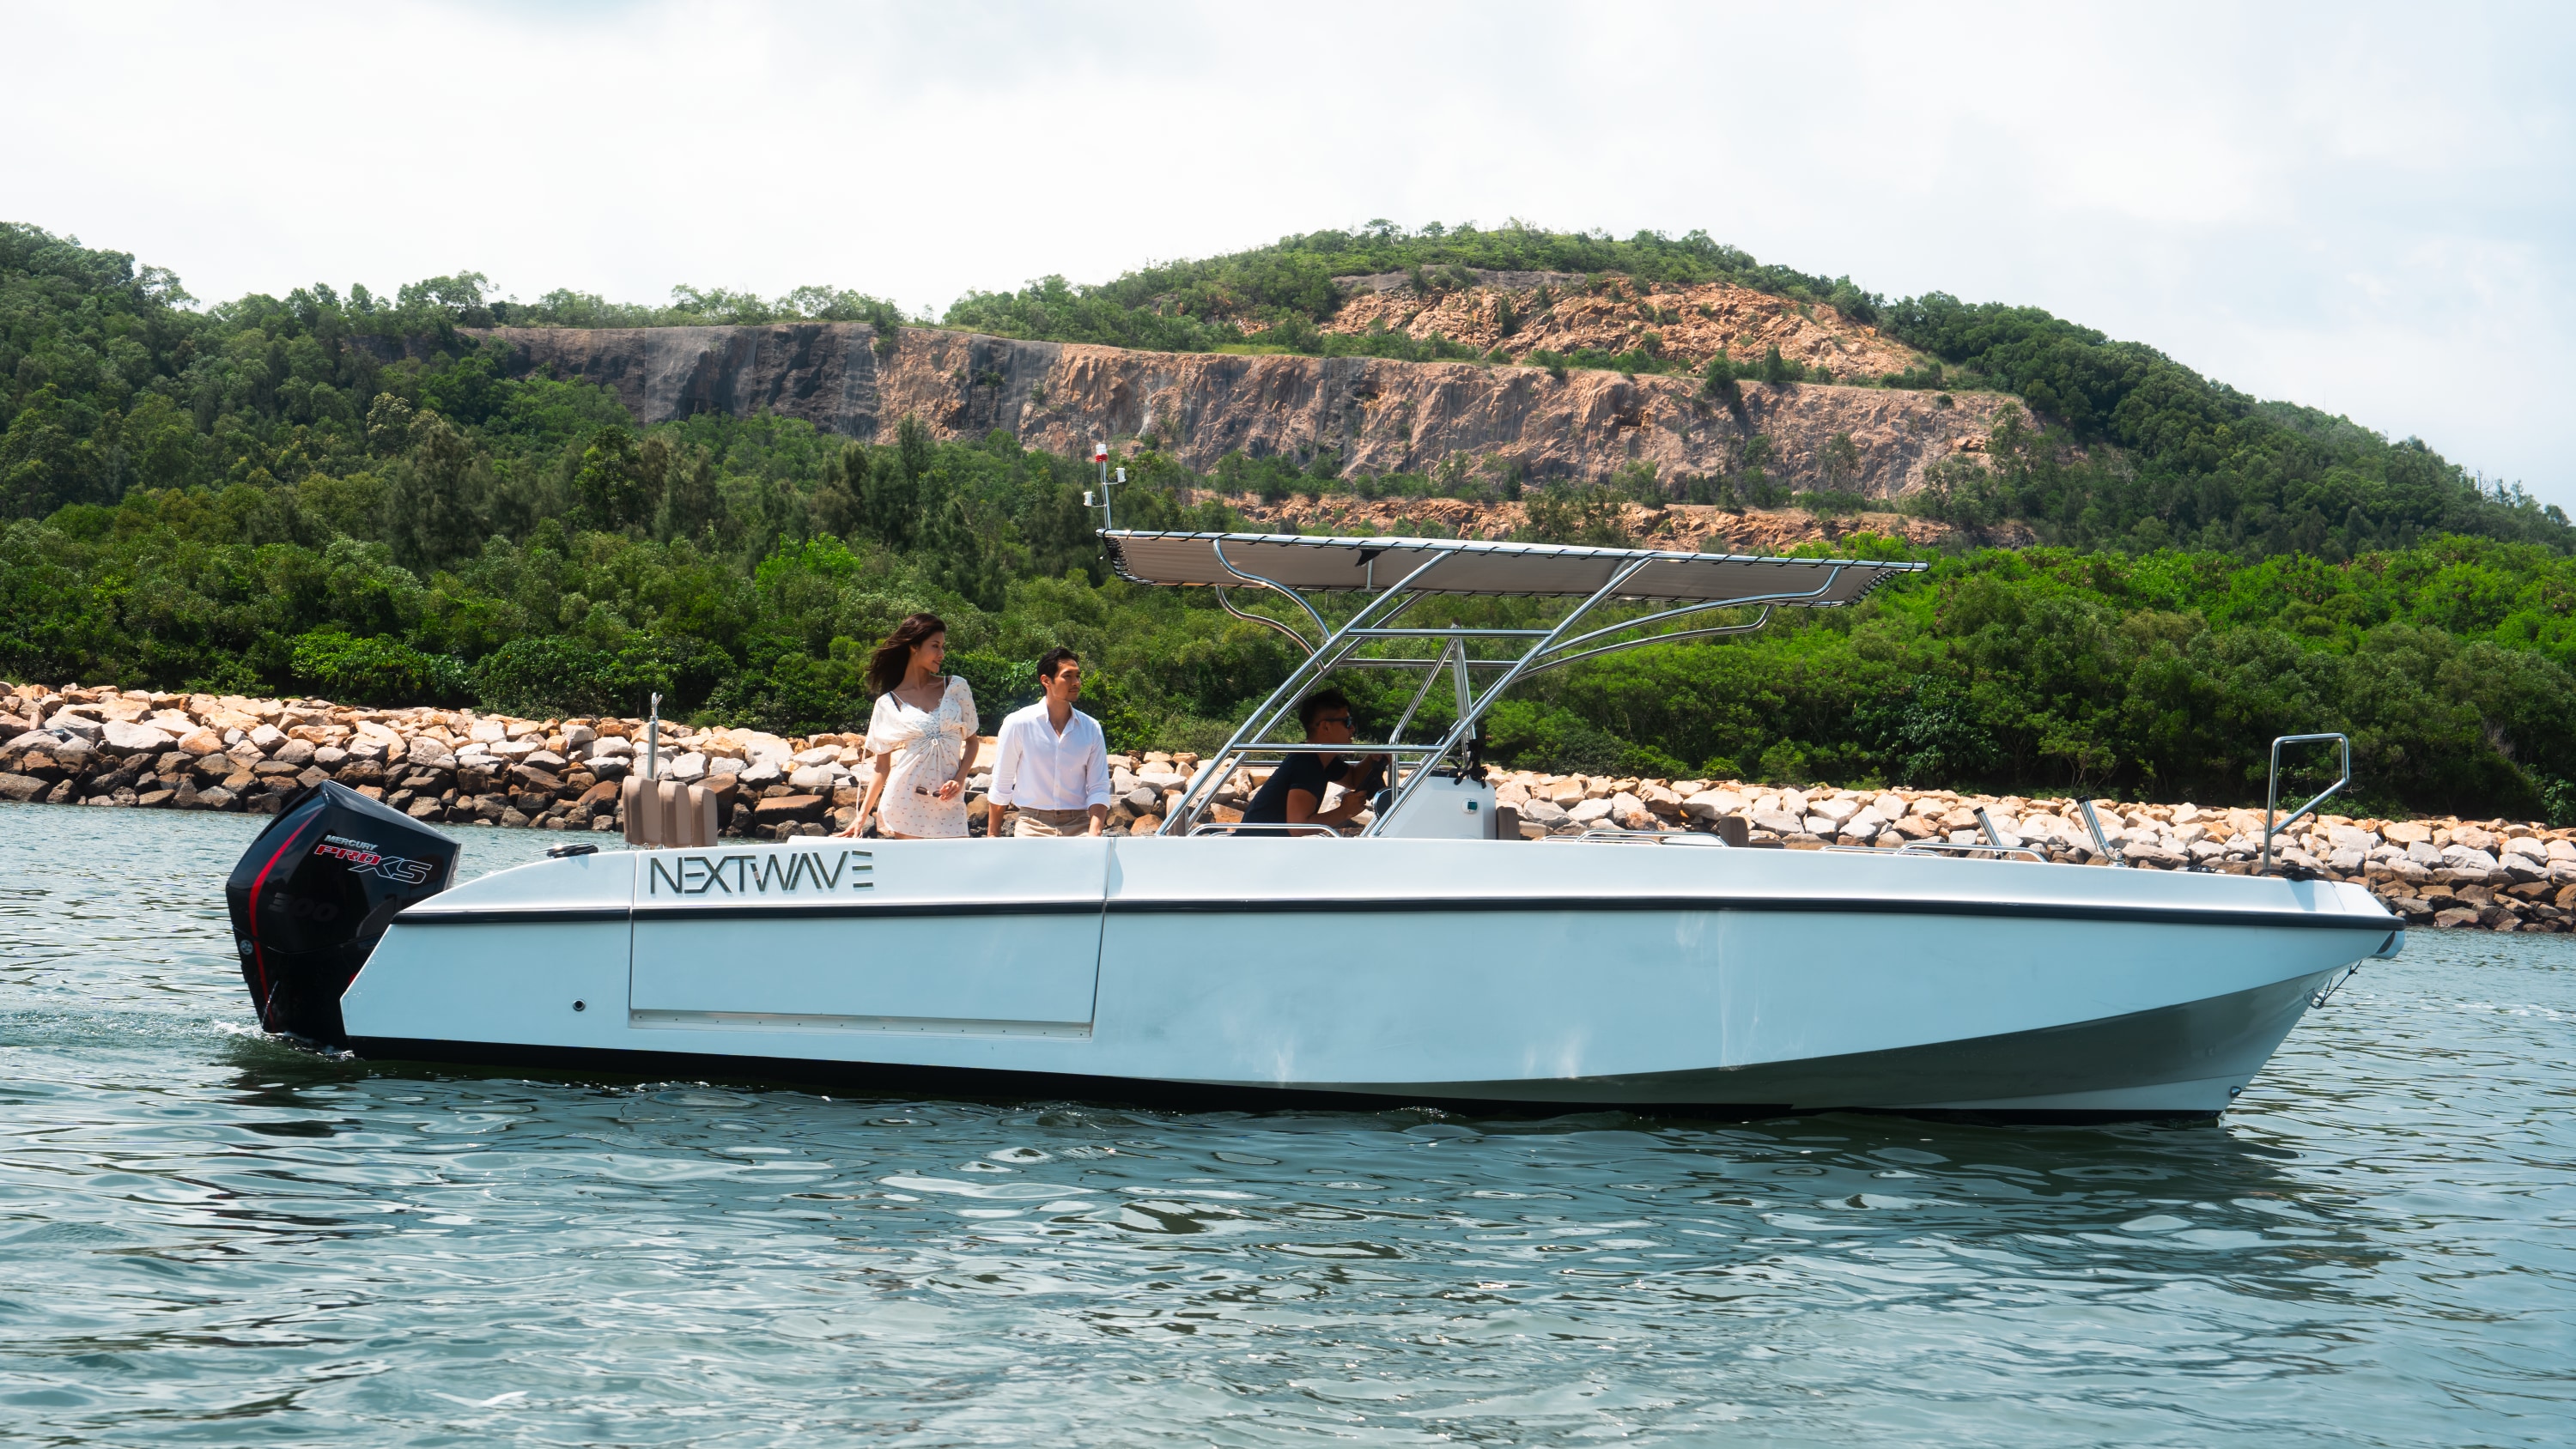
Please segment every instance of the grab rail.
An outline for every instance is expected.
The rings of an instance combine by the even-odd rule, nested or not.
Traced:
[[[1925,855],[1951,853],[1966,855],[1985,855],[2003,858],[2019,855],[2027,856],[2035,863],[2048,864],[2045,854],[2031,846],[2005,846],[1998,844],[1973,844],[1952,842],[1914,841],[1898,847],[1894,853],[1898,855],[1915,854]]]
[[[1236,822],[1231,824],[1210,821],[1198,824],[1188,832],[1191,837],[1202,835],[1226,835],[1276,833],[1286,835],[1306,834],[1311,835],[1338,836],[1340,832],[1331,826],[1313,823],[1256,823]]]
[[[1541,838],[1545,842],[1667,843],[1678,842],[1727,848],[1727,843],[1723,837],[1712,833],[1687,829],[1662,829],[1635,831],[1619,828],[1590,828],[1577,835],[1552,835]]]
[[[2349,738],[2342,733],[2320,733],[2279,737],[2272,741],[2262,856],[2257,874],[2268,875],[2272,856],[2272,841],[2276,835],[2342,789],[2351,779]],[[2340,774],[2336,781],[2275,825],[2272,819],[2277,809],[2281,750],[2284,745],[2327,742],[2333,741],[2339,746]]]

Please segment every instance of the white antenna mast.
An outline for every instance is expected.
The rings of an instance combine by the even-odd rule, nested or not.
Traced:
[[[1094,440],[1093,461],[1101,468],[1101,480],[1095,497],[1094,491],[1086,490],[1082,498],[1086,507],[1100,507],[1104,517],[1104,530],[1114,529],[1114,520],[1109,491],[1113,486],[1125,484],[1126,480],[1123,466],[1117,469],[1114,485],[1110,477],[1109,450],[1106,441]]]

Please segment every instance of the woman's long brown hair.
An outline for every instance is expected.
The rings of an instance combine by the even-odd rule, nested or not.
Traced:
[[[913,649],[924,639],[948,632],[945,623],[932,613],[916,613],[904,618],[872,655],[865,674],[870,688],[879,694],[890,692],[899,686],[906,677]]]

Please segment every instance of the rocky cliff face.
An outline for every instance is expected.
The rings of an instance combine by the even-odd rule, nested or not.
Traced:
[[[1802,544],[1834,541],[1863,533],[1903,539],[1916,545],[1935,546],[1951,541],[1960,531],[1940,521],[1892,512],[1865,511],[1842,515],[1818,515],[1802,509],[1729,509],[1684,503],[1650,506],[1631,503],[1622,506],[1621,522],[1637,547],[1779,556]],[[1429,525],[1436,536],[1491,540],[1514,538],[1528,520],[1525,505],[1511,502],[1470,502],[1452,497],[1356,499],[1345,493],[1294,496],[1274,503],[1250,494],[1225,494],[1193,490],[1187,501],[1221,498],[1257,529],[1282,533],[1417,535]],[[1976,536],[1979,542],[2019,547],[2037,541],[2026,525],[2008,523]]]
[[[1376,359],[1155,353],[907,328],[879,354],[877,331],[866,324],[815,324],[611,330],[495,329],[482,334],[511,344],[517,368],[605,384],[646,424],[706,413],[778,412],[855,439],[886,440],[901,417],[914,413],[944,437],[980,437],[996,429],[1051,452],[1085,449],[1093,438],[1150,438],[1187,468],[1207,472],[1228,452],[1306,459],[1329,447],[1347,473],[1428,472],[1445,464],[1499,473],[1516,466],[1531,479],[1603,480],[1637,463],[1654,464],[1663,478],[1736,473],[1751,438],[1767,439],[1769,476],[1795,486],[1894,497],[1919,487],[1929,466],[1956,452],[1977,450],[2005,399],[1812,384],[1743,384],[1738,408],[1698,396],[1697,379],[1468,363],[1409,363]]]
[[[1395,273],[1336,278],[1348,297],[1321,331],[1354,335],[1381,328],[1424,340],[1434,334],[1518,361],[1541,349],[1564,354],[1588,348],[1615,355],[1637,348],[1697,366],[1723,354],[1739,362],[1758,362],[1775,346],[1787,360],[1846,379],[1910,371],[1924,360],[1911,350],[1824,303],[1807,304],[1723,282],[1677,286],[1612,276],[1451,269],[1434,276]]]

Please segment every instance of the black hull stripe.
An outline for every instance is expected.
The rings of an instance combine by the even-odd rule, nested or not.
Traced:
[[[346,1044],[382,1072],[408,1062],[431,1068],[473,1067],[541,1070],[582,1077],[602,1074],[644,1080],[722,1081],[747,1086],[830,1086],[913,1100],[963,1100],[1008,1103],[1062,1101],[1192,1112],[1234,1109],[1269,1111],[1346,1110],[1372,1114],[1434,1107],[1491,1118],[1546,1119],[1620,1111],[1657,1119],[1747,1121],[1846,1109],[1930,1119],[2049,1124],[2094,1124],[2149,1120],[2208,1122],[2218,1114],[2100,1110],[1959,1111],[1942,1109],[1798,1108],[1773,1103],[1563,1102],[1200,1084],[1143,1078],[600,1048],[548,1047],[422,1039],[355,1037]]]
[[[402,926],[524,924],[621,923],[629,920],[632,913],[625,907],[585,907],[581,908],[504,908],[452,910],[448,911],[412,909],[394,916],[392,924]]]
[[[1102,907],[1098,900],[1064,901],[946,902],[848,901],[801,903],[639,907],[632,914],[637,921],[848,918],[853,917],[938,917],[1099,915]]]
[[[1949,916],[2328,930],[2383,934],[2403,928],[2399,918],[2384,914],[2377,919],[2328,913],[2031,901],[1989,902],[1944,899],[1691,897],[1628,897],[1506,898],[1237,899],[1117,900],[1105,903],[1106,913],[1123,915],[1460,914],[1555,912],[1727,912]],[[844,902],[625,908],[609,907],[408,911],[395,921],[410,926],[574,923],[578,922],[945,917],[1100,914],[1105,906],[1095,902]]]

